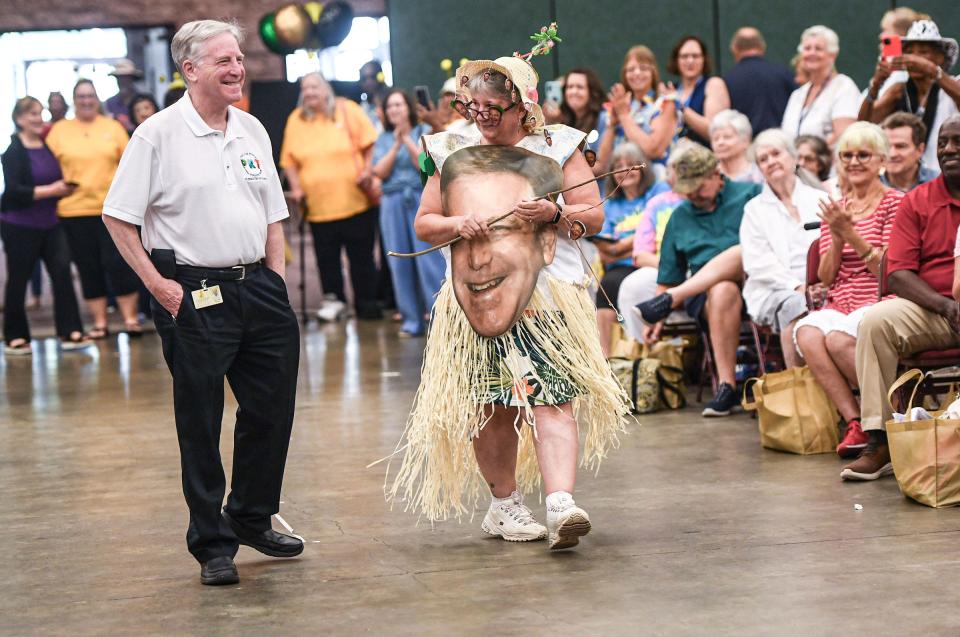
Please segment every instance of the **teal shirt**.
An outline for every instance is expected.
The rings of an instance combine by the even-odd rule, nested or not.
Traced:
[[[760,193],[763,187],[759,184],[734,182],[724,177],[724,185],[718,196],[717,206],[712,213],[695,208],[687,199],[679,204],[667,224],[661,246],[657,282],[661,285],[676,285],[686,280],[688,271],[695,273],[713,258],[725,250],[739,243],[739,232],[745,204]]]

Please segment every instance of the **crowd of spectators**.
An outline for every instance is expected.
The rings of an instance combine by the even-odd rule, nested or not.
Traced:
[[[647,168],[607,179],[604,228],[593,240],[602,274],[597,293],[597,320],[605,353],[619,314],[629,335],[646,343],[661,338],[675,322],[692,321],[707,339],[719,388],[702,413],[707,416],[728,415],[738,404],[736,367],[742,322],[747,319],[777,334],[786,366],[808,365],[839,409],[847,428],[837,453],[858,459],[843,471],[844,478],[872,479],[890,472],[881,425],[889,415],[883,395],[895,368],[895,357],[920,347],[955,345],[960,319],[953,295],[953,242],[960,219],[960,78],[950,75],[960,53],[956,40],[942,36],[932,18],[901,6],[881,19],[875,73],[863,90],[837,67],[841,44],[836,32],[823,24],[807,27],[799,37],[793,71],[767,59],[763,33],[748,25],[737,30],[729,45],[736,64],[722,76],[715,75],[707,45],[694,34],[677,39],[662,70],[652,49],[639,43],[626,49],[618,80],[607,88],[594,70],[580,64],[562,75],[559,101],[545,101],[542,109],[549,124],[564,124],[588,134],[583,150],[595,176],[643,163]],[[385,86],[381,66],[373,60],[360,70],[361,104],[339,97],[319,72],[301,78],[299,104],[288,118],[279,157],[292,199],[301,201],[311,230],[324,298],[318,317],[335,321],[352,309],[359,318],[381,318],[381,277],[390,274],[402,336],[423,336],[445,266],[439,254],[415,260],[385,260],[382,251],[413,252],[427,247],[412,230],[421,195],[420,137],[433,131],[463,131],[473,125],[470,108],[451,108],[458,91],[452,79],[442,86],[436,104],[416,100],[406,91]],[[73,97],[75,116],[68,120],[62,95],[48,96],[49,123],[39,119],[39,101],[18,101],[14,142],[2,158],[7,187],[0,216],[8,261],[4,335],[7,353],[29,351],[29,333],[23,308],[24,289],[39,260],[44,260],[55,282],[58,334],[68,348],[108,335],[107,303],[116,303],[129,333],[138,334],[135,278],[119,257],[99,218],[103,199],[130,132],[160,108],[153,96],[135,93],[136,68],[122,63],[115,73],[122,91],[102,106],[90,81],[78,81]],[[65,275],[66,253],[77,267],[94,325],[84,334]],[[882,262],[889,264],[891,298],[877,298]],[[808,284],[808,258],[818,257],[817,284]],[[930,333],[924,339],[895,337],[921,328]],[[890,41],[900,40],[902,52],[886,54]],[[348,270],[352,296],[343,283]]]

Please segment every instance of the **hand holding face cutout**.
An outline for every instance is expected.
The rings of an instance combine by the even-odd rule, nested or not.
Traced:
[[[513,211],[516,217],[524,221],[531,222],[552,222],[556,215],[558,208],[554,203],[546,199],[539,199],[535,200],[529,200],[520,202]]]
[[[457,233],[465,239],[469,241],[479,238],[487,237],[489,232],[486,219],[480,215],[475,213],[468,213],[458,218],[458,223],[456,227]]]

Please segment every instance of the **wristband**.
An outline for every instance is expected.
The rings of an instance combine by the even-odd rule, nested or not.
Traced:
[[[556,202],[553,202],[557,209],[556,213],[554,217],[550,223],[554,224],[554,225],[558,224],[562,217],[562,208],[560,204]]]

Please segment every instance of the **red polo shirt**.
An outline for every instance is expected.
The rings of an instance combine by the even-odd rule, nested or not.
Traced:
[[[943,175],[934,180],[920,186],[906,194],[896,215],[887,257],[887,274],[900,270],[912,270],[939,294],[951,298],[954,272],[954,250],[960,218],[960,200],[953,199],[946,187]]]

